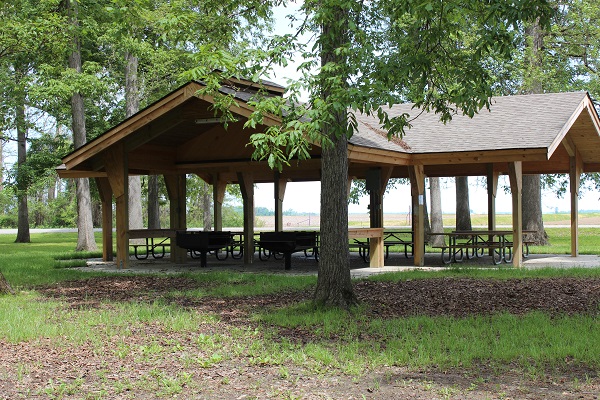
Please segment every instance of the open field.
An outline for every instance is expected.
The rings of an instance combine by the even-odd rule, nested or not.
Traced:
[[[416,271],[375,276],[353,282],[362,305],[352,310],[315,309],[309,301],[317,278],[290,274],[244,273],[225,270],[171,275],[98,274],[64,267],[82,265],[77,259],[67,263],[55,259],[74,258],[75,233],[32,234],[32,244],[14,244],[10,235],[0,235],[0,269],[18,293],[14,295],[0,295],[0,399],[113,399],[212,398],[235,399],[390,399],[597,399],[600,389],[600,268],[564,270],[514,270],[510,268],[452,269],[435,272]],[[567,229],[550,229],[551,242],[562,242],[553,234]]]
[[[313,214],[309,215],[295,216],[284,216],[284,227],[289,228],[319,227],[319,215]],[[410,216],[407,214],[384,214],[384,225],[387,227],[393,227],[410,226]],[[545,225],[558,226],[570,226],[570,214],[564,213],[558,214],[544,214],[543,218]],[[579,222],[581,226],[591,225],[600,226],[600,213],[584,213],[579,215]],[[369,227],[369,214],[349,214],[349,225],[355,227]],[[487,214],[475,214],[471,217],[473,226],[487,226]],[[274,226],[274,217],[257,216],[257,224],[261,227],[270,227]],[[500,214],[496,216],[497,225],[512,225],[511,214]],[[444,214],[443,219],[444,227],[450,227],[455,225],[455,215],[451,214]]]

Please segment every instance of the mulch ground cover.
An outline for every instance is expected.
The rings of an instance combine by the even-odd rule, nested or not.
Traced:
[[[600,278],[563,278],[493,279],[451,278],[416,279],[394,282],[359,281],[354,285],[357,296],[361,302],[366,304],[370,313],[382,318],[406,317],[418,315],[463,317],[476,314],[485,315],[502,312],[520,315],[536,310],[554,315],[565,314],[598,313],[600,302]],[[38,289],[44,296],[62,299],[73,307],[93,306],[105,301],[141,301],[150,302],[162,298],[184,306],[205,308],[216,314],[235,309],[249,311],[266,307],[281,307],[311,298],[312,290],[298,292],[230,298],[225,301],[221,298],[202,297],[201,299],[172,296],[173,291],[182,292],[210,286],[206,283],[199,283],[190,278],[151,276],[118,276],[65,282]]]

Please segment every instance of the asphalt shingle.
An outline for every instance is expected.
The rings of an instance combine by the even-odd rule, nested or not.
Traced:
[[[455,115],[451,121],[445,124],[439,121],[439,114],[422,112],[413,108],[413,104],[405,104],[395,105],[388,110],[391,117],[407,113],[414,117],[419,116],[411,122],[412,127],[408,130],[400,143],[388,142],[385,132],[380,129],[377,117],[362,115],[357,115],[359,130],[350,140],[351,144],[372,148],[412,153],[430,153],[540,148],[549,147],[563,128],[587,94],[582,92],[507,96],[493,98],[491,110],[482,110],[471,119],[464,115]]]

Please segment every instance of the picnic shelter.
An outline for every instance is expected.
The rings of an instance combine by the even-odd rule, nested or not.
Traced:
[[[357,114],[358,130],[348,141],[348,181],[365,178],[370,192],[370,224],[374,229],[383,227],[383,194],[390,178],[409,178],[414,202],[414,264],[418,266],[424,263],[424,205],[425,177],[486,176],[488,186],[488,223],[490,231],[495,229],[495,200],[499,175],[509,175],[512,197],[513,265],[520,266],[522,262],[522,174],[568,173],[570,178],[571,204],[571,256],[578,256],[578,196],[581,173],[600,172],[600,120],[591,98],[587,92],[564,93],[494,97],[490,111],[483,110],[472,118],[458,114],[447,124],[440,123],[438,115],[415,109],[412,104],[393,105],[388,111],[391,116],[407,113],[417,117],[404,137],[388,140],[376,117]],[[243,199],[244,221],[244,264],[252,263],[254,258],[254,183],[274,182],[275,231],[283,231],[282,214],[286,183],[301,181],[320,181],[321,148],[312,144],[309,160],[294,160],[280,172],[272,170],[266,162],[252,159],[253,148],[248,145],[251,135],[281,122],[279,116],[269,115],[255,129],[243,128],[244,123],[254,110],[248,103],[260,88],[272,96],[283,96],[285,88],[269,81],[253,82],[234,78],[222,84],[221,92],[233,95],[236,102],[229,110],[239,119],[225,126],[212,107],[215,98],[199,92],[203,85],[195,80],[185,84],[64,157],[57,171],[62,178],[95,178],[100,192],[103,216],[103,258],[111,261],[113,256],[113,197],[116,204],[116,261],[119,268],[127,267],[129,256],[128,177],[132,175],[164,175],[170,203],[170,230],[186,230],[186,174],[195,174],[213,187],[215,231],[222,230],[222,205],[227,184],[239,184]],[[186,250],[171,245],[171,259],[175,262],[186,261]]]

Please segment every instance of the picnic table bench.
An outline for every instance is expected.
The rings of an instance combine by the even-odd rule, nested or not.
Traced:
[[[432,247],[442,249],[441,257],[444,264],[449,264],[453,262],[462,262],[465,256],[469,259],[483,256],[487,249],[492,257],[492,262],[497,265],[503,262],[508,263],[512,261],[512,252],[513,242],[509,237],[513,235],[513,230],[463,230],[446,233],[431,233],[431,235],[442,235],[448,237],[448,244]],[[523,257],[527,257],[529,253],[529,246],[532,242],[524,237],[523,243],[524,247]],[[532,233],[532,231],[523,231],[523,234]]]
[[[227,231],[176,231],[176,242],[177,246],[188,250],[193,258],[194,256],[194,252],[200,253],[201,267],[206,267],[207,261],[207,254],[213,251],[217,253],[217,258],[219,259],[218,251],[222,249],[228,249],[233,243],[231,232]],[[225,252],[225,256],[223,259],[227,258],[227,252]]]
[[[284,258],[284,266],[285,270],[291,269],[291,255],[296,252],[304,251],[306,255],[308,250],[312,250],[312,254],[318,261],[318,251],[317,236],[316,232],[302,231],[284,232],[260,232],[259,239],[255,242],[259,247],[259,258],[264,261],[264,257],[270,257],[265,254],[265,250],[272,252],[274,256],[278,253],[283,254]]]
[[[435,248],[440,248],[442,251],[441,257],[444,264],[449,264],[453,262],[462,262],[465,256],[469,259],[475,257],[479,257],[483,256],[485,250],[491,250],[492,261],[495,265],[499,264],[504,260],[505,244],[505,235],[512,234],[512,231],[485,231],[457,231],[441,233],[431,233],[431,235],[442,235],[448,237],[448,244],[445,240],[443,245],[433,246]]]
[[[128,231],[129,237],[130,240],[139,239],[144,239],[144,243],[135,243],[130,245],[134,250],[134,255],[136,259],[141,260],[147,259],[150,254],[153,258],[158,259],[163,258],[166,252],[166,247],[171,245],[171,240],[175,238],[175,230],[171,229],[133,229]]]

